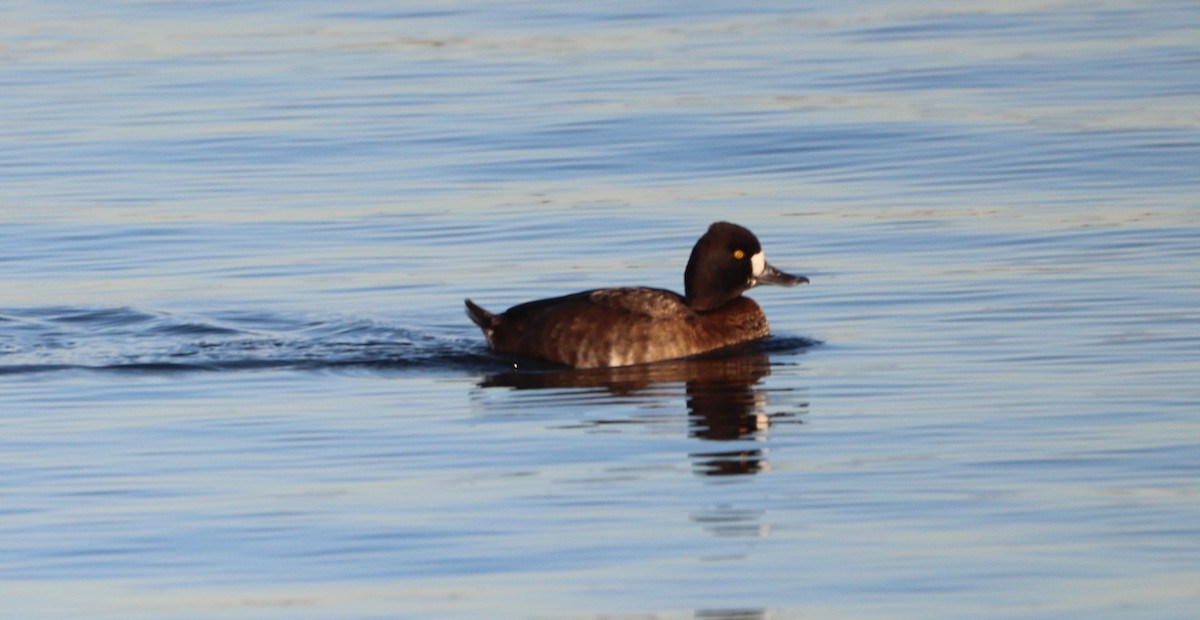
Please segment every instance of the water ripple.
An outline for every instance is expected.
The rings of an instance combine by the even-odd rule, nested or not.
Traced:
[[[506,367],[505,363],[486,354],[478,341],[440,338],[411,329],[362,319],[296,319],[249,313],[234,313],[214,318],[147,312],[130,308],[93,308],[53,307],[0,311],[0,375],[72,369],[115,370],[154,372],[283,368],[318,369],[365,366],[384,370],[409,368],[495,370]]]

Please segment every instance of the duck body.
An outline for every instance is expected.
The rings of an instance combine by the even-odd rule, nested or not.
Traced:
[[[599,289],[519,304],[500,314],[493,314],[468,299],[466,303],[468,316],[480,327],[494,352],[541,359],[577,368],[593,368],[626,366],[693,356],[765,338],[770,334],[769,324],[759,305],[740,293],[758,284],[792,285],[807,282],[807,278],[781,273],[766,263],[757,240],[747,229],[719,221],[696,243],[685,273],[685,295],[659,288],[629,287]]]
[[[577,368],[591,368],[625,366],[693,356],[767,337],[770,333],[769,324],[759,305],[747,297],[740,297],[713,311],[701,313],[689,307],[683,296],[668,290],[638,287],[625,287],[593,290],[520,304],[497,316],[468,301],[469,316],[482,328],[492,350],[545,360]]]

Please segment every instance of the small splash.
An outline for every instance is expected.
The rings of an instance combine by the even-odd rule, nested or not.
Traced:
[[[416,368],[494,371],[504,363],[490,356],[479,342],[435,337],[415,330],[368,319],[300,319],[253,313],[236,313],[203,317],[121,308],[51,307],[0,311],[0,374],[15,374],[77,369],[163,373],[168,372],[242,370],[279,368],[310,369],[365,367],[383,370]]]

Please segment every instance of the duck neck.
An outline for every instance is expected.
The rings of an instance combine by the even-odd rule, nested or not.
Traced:
[[[686,294],[685,301],[690,308],[698,312],[706,312],[714,310],[721,307],[738,298],[741,294],[736,294],[732,296],[725,295],[721,296],[713,295],[698,295]]]
[[[720,307],[739,297],[743,291],[740,287],[718,286],[719,282],[714,281],[701,275],[705,271],[697,267],[694,255],[685,272],[685,302],[689,307],[698,312],[710,311]]]

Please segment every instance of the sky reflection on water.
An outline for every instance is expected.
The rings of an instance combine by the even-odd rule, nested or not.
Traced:
[[[1189,2],[1078,4],[1033,1],[1006,3],[717,4],[681,12],[673,5],[448,3],[414,8],[387,3],[15,3],[0,26],[0,365],[0,594],[5,612],[23,617],[423,617],[652,615],[659,618],[918,617],[1186,617],[1198,606],[1200,509],[1197,273],[1200,256],[1200,15]],[[813,278],[804,290],[754,291],[776,334],[762,349],[737,355],[597,374],[521,368],[489,354],[460,307],[467,295],[490,307],[610,285],[678,287],[691,243],[714,220],[734,220],[757,232],[774,263]]]

